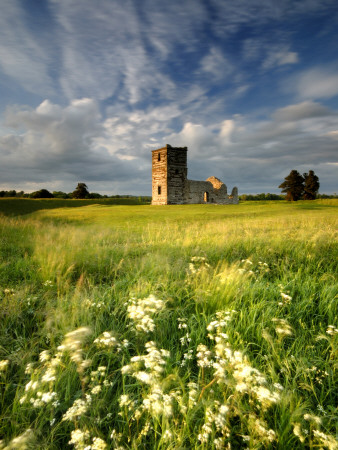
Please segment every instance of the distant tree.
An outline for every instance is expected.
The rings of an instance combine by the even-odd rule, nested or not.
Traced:
[[[315,200],[320,186],[319,179],[315,174],[313,170],[310,170],[309,173],[305,173],[303,174],[304,182],[304,193],[303,198],[306,200]]]
[[[70,198],[70,195],[64,192],[60,191],[53,191],[52,193],[55,198],[60,198],[65,199]]]
[[[89,192],[86,184],[84,183],[78,183],[78,184],[75,190],[73,191],[72,196],[73,198],[80,199],[84,199],[89,197]]]
[[[97,199],[102,198],[102,195],[98,193],[90,193],[88,196],[88,198],[93,199]]]
[[[40,198],[52,198],[54,197],[52,193],[45,189],[40,189],[42,190],[36,191],[30,194],[30,197],[33,198],[37,199]]]
[[[304,191],[304,179],[302,175],[296,170],[292,170],[289,175],[285,177],[285,181],[279,185],[279,188],[282,189],[282,192],[286,193],[286,200],[291,201],[296,201],[302,198]]]

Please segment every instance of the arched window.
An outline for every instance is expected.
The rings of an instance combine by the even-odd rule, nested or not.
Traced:
[[[161,161],[161,155],[162,154],[158,153],[158,161]]]
[[[158,195],[161,195],[161,186],[158,186]]]
[[[205,203],[209,202],[209,193],[208,192],[204,192],[204,201]]]

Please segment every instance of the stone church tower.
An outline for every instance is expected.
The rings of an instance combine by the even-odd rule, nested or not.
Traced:
[[[187,178],[188,171],[187,166],[187,147],[171,147],[168,143],[165,147],[158,149],[152,151],[152,205],[183,204],[197,204],[204,203],[227,204],[238,204],[238,191],[236,187],[233,188],[231,195],[227,195],[227,187],[223,182],[214,176],[210,177],[205,181],[194,181]]]
[[[168,143],[165,147],[152,151],[152,205],[177,204],[181,204],[185,203],[185,195],[187,176],[187,147],[171,147]]]

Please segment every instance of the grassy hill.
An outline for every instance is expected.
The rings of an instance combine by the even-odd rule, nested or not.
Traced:
[[[112,205],[105,201],[49,200],[4,200],[0,201],[0,437],[0,448],[58,449],[63,448],[187,449],[250,448],[335,448],[336,394],[335,359],[337,355],[337,200],[288,203],[283,201],[241,203],[237,205],[184,205],[180,206]]]

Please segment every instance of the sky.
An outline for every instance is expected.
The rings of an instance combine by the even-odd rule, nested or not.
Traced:
[[[338,0],[21,0],[0,0],[0,190],[14,189],[28,192],[43,189],[72,192],[79,181],[86,183],[90,192],[105,194],[151,195],[151,151],[167,144],[188,147],[188,179],[204,180],[211,176],[219,177],[230,190],[236,185],[240,193],[280,193],[279,185],[293,168],[302,173],[314,170],[320,181],[320,192],[330,194],[338,191]]]

